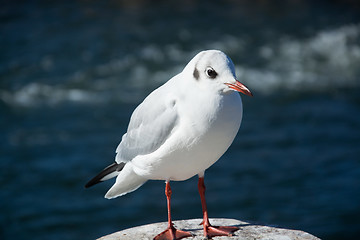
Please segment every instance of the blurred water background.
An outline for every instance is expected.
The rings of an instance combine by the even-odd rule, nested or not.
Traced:
[[[102,197],[114,181],[109,181],[86,191],[83,186],[96,173],[114,160],[115,150],[126,128],[131,113],[147,94],[180,71],[198,51],[206,49],[219,49],[227,53],[235,63],[238,78],[254,92],[254,98],[243,96],[244,118],[239,134],[226,154],[207,171],[206,180],[209,213],[211,217],[235,218],[254,223],[304,230],[324,239],[356,239],[360,234],[360,7],[357,1],[317,1],[303,0],[281,1],[145,1],[101,1],[74,1],[1,1],[0,22],[0,239],[93,239],[125,228],[166,220],[166,205],[163,181],[150,181],[135,192],[113,200],[107,200]],[[197,188],[197,177],[183,182],[173,182],[173,219],[202,218],[202,213]]]

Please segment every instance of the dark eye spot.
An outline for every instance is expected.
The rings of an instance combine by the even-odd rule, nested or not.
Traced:
[[[195,68],[193,74],[194,77],[197,81],[199,78],[199,70],[198,72],[197,68]]]
[[[217,73],[213,68],[209,67],[207,68],[206,69],[206,74],[208,77],[212,79],[216,78],[218,74]]]

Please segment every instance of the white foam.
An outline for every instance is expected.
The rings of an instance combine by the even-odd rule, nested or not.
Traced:
[[[13,93],[6,91],[0,91],[0,98],[4,101],[12,105],[30,106],[43,105],[53,105],[62,102],[66,101],[81,102],[96,101],[95,94],[84,90],[78,89],[65,89],[57,86],[53,86],[37,83],[31,83],[26,85],[20,89]]]
[[[239,67],[237,69],[242,75],[242,77],[249,87],[265,93],[271,93],[279,89],[295,90],[299,91],[332,89],[336,87],[351,87],[360,85],[360,44],[360,25],[350,25],[335,29],[320,32],[313,37],[303,40],[288,38],[282,38],[274,45],[265,45],[260,47],[258,55],[264,59],[267,64],[262,69]]]
[[[63,84],[55,85],[34,82],[27,84],[15,91],[5,90],[0,90],[0,99],[6,103],[25,106],[33,106],[44,104],[58,104],[66,101],[82,103],[106,103],[112,100],[127,102],[140,102],[148,92],[181,71],[186,63],[200,50],[215,48],[222,50],[232,57],[246,53],[248,47],[252,44],[249,39],[241,39],[230,35],[226,35],[214,41],[206,43],[199,49],[184,51],[181,46],[173,43],[163,46],[151,44],[135,52],[96,66],[92,69],[80,69],[71,76],[64,79]],[[306,39],[294,38],[283,36],[276,42],[266,42],[253,53],[247,55],[263,61],[261,67],[252,66],[248,64],[235,61],[236,69],[239,80],[246,84],[253,92],[272,94],[279,90],[294,91],[325,91],[340,87],[360,87],[360,25],[350,25],[320,32]],[[42,61],[46,68],[52,67],[50,58]]]

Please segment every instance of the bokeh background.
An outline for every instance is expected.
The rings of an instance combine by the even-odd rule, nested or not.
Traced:
[[[93,1],[89,0],[67,1],[9,1],[1,1],[0,18],[0,239],[92,239],[130,227],[167,220],[163,181],[150,181],[134,193],[112,200],[107,200],[102,197],[114,181],[108,181],[86,191],[83,186],[96,173],[114,160],[115,150],[126,129],[131,113],[147,94],[180,71],[198,51],[206,49],[219,49],[227,53],[235,63],[238,78],[252,90],[254,97],[242,96],[244,105],[243,123],[236,139],[226,154],[206,172],[208,206],[211,217],[235,218],[253,223],[304,230],[324,239],[356,239],[360,234],[360,6],[357,1],[316,1],[306,0],[272,1],[268,0],[184,1]],[[173,182],[173,219],[202,218],[202,213],[197,188],[197,177],[183,182]]]

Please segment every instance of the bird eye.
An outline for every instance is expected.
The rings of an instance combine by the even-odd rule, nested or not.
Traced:
[[[205,71],[207,76],[210,78],[214,79],[215,77],[216,79],[217,73],[213,68],[209,67],[205,69],[207,70]]]

